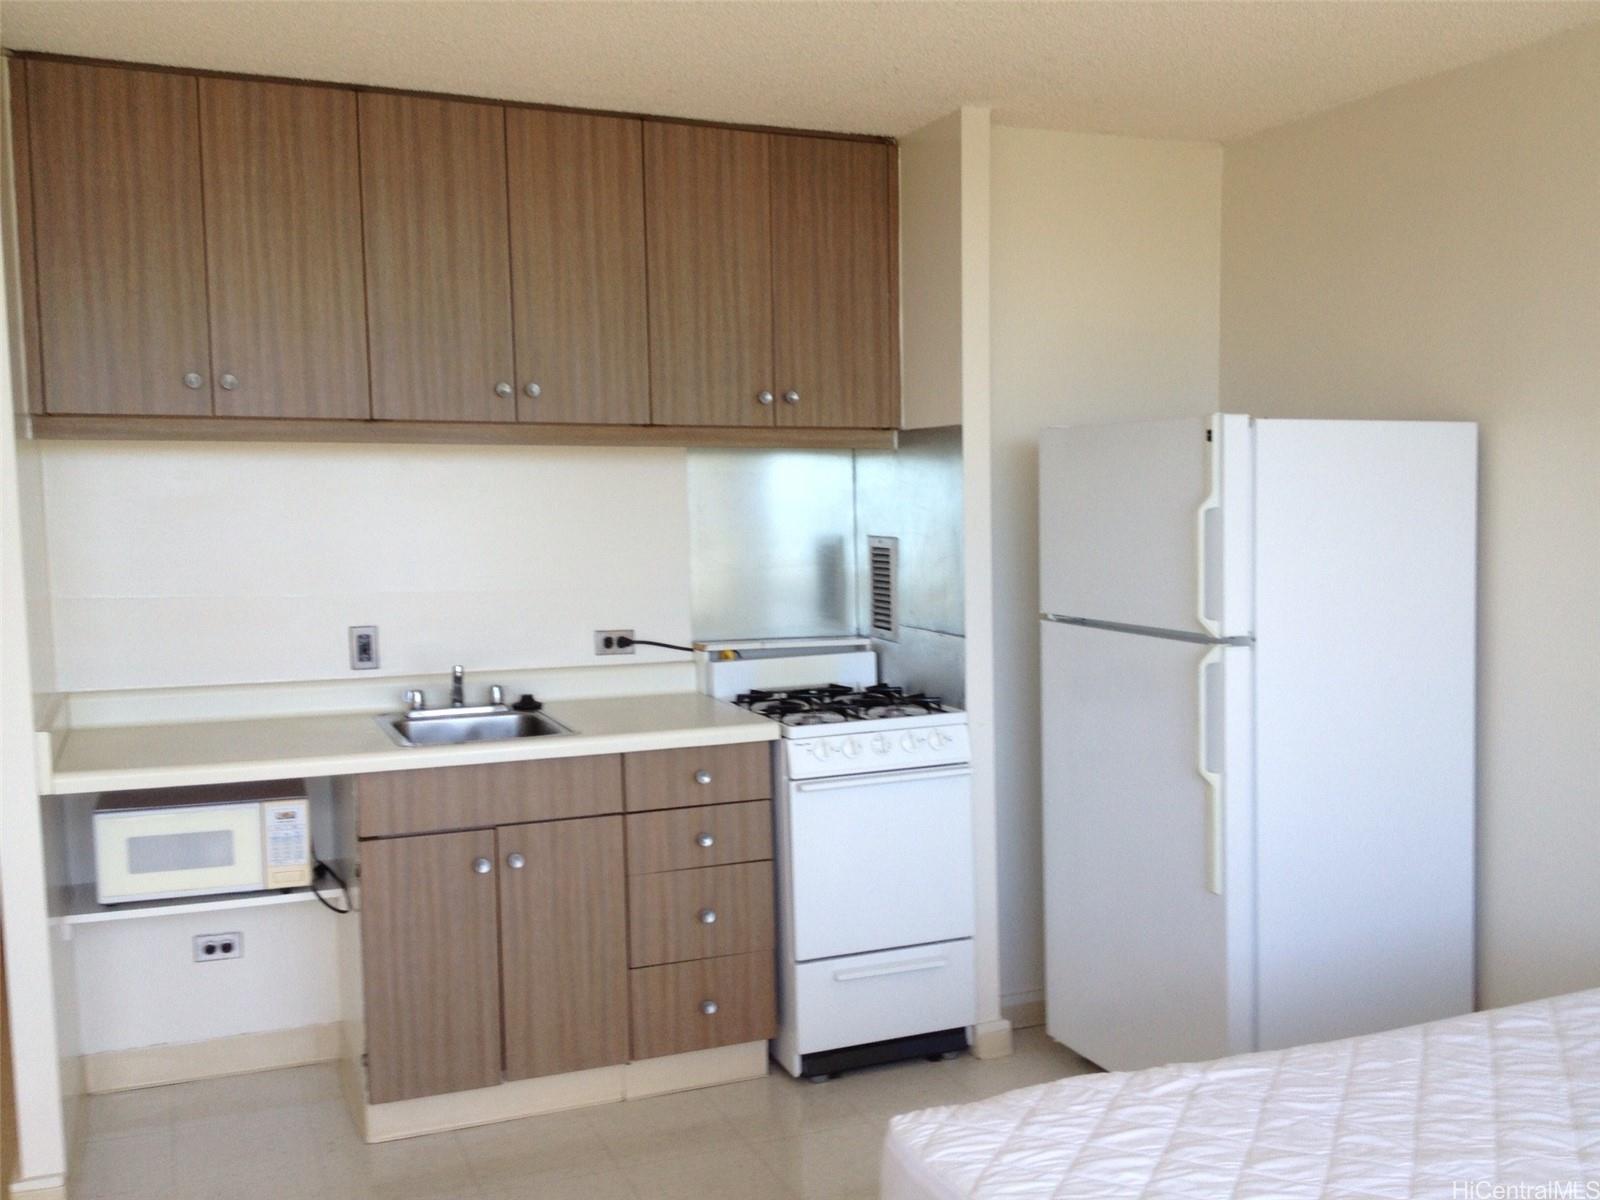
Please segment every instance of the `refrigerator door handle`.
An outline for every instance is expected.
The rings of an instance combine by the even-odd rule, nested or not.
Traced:
[[[1211,613],[1209,571],[1210,561],[1211,531],[1214,521],[1221,521],[1221,499],[1219,491],[1220,463],[1219,431],[1214,420],[1207,446],[1209,460],[1207,465],[1208,493],[1196,511],[1195,527],[1196,553],[1197,617],[1202,629],[1214,637],[1221,637],[1221,621]]]
[[[1210,694],[1213,669],[1222,665],[1224,646],[1215,646],[1201,659],[1197,670],[1198,712],[1197,770],[1206,787],[1206,887],[1211,894],[1221,895],[1223,891],[1223,860],[1224,776],[1213,768],[1211,757],[1211,713]]]

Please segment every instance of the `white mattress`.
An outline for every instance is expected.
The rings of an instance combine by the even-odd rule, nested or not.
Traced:
[[[1142,1071],[1073,1077],[978,1102],[901,1115],[890,1124],[883,1157],[882,1200],[991,1200],[1135,1197],[1227,1198],[1400,1197],[1477,1200],[1520,1195],[1491,1185],[1570,1185],[1574,1190],[1519,1193],[1556,1200],[1596,1200],[1600,1195],[1600,989],[1346,1040]]]

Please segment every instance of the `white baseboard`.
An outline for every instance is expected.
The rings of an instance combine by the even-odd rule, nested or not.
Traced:
[[[243,1074],[335,1060],[340,1054],[340,1028],[337,1023],[241,1035],[192,1043],[169,1044],[90,1054],[82,1057],[85,1091],[92,1094],[121,1091],[230,1075]]]
[[[26,1197],[26,1200],[67,1200],[67,1191],[64,1177],[60,1175],[52,1175],[26,1179],[12,1180],[6,1187],[6,1195],[12,1197]]]
[[[364,1087],[357,1058],[346,1054],[342,1061],[344,1094],[366,1142],[375,1143],[452,1130],[739,1081],[763,1076],[767,1069],[767,1042],[758,1041],[619,1065],[499,1084],[491,1087],[373,1105],[364,1103]]]
[[[1045,1022],[1045,1007],[1043,991],[1034,990],[1002,996],[1002,1015],[1010,1021],[1014,1029],[1018,1029],[1042,1026]]]
[[[981,1023],[975,1027],[971,1050],[973,1056],[981,1060],[1007,1057],[1013,1053],[1011,1021],[1003,1019]]]

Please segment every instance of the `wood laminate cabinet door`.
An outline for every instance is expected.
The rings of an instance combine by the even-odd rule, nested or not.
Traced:
[[[514,421],[516,417],[507,219],[505,111],[492,104],[365,92],[358,95],[373,416],[377,418],[420,421]]]
[[[205,279],[197,80],[192,75],[34,60],[26,64],[45,405],[50,413],[208,416],[212,411]]]
[[[11,137],[11,176],[15,197],[18,293],[21,310],[19,316],[26,391],[13,397],[15,409],[32,413],[44,413],[40,344],[38,329],[37,278],[32,207],[32,189],[26,75],[26,60],[12,59],[7,66],[9,78]]]
[[[356,93],[338,88],[212,78],[199,80],[214,403],[218,416],[367,419],[370,415]]]
[[[645,202],[647,229],[652,422],[669,425],[768,426],[774,423],[772,387],[772,254],[769,185],[769,136],[763,133],[650,121],[644,126]]]
[[[772,181],[774,304],[774,375],[779,397],[775,415],[779,426],[889,428],[898,424],[898,343],[896,329],[893,238],[893,149],[885,144],[801,136],[772,135]]]
[[[498,828],[505,1075],[512,1080],[621,1063],[628,1059],[628,969],[626,939],[626,881],[622,817],[612,816]]]
[[[648,424],[650,417],[644,199],[640,120],[512,108],[506,110],[511,250],[519,419],[539,422]]]
[[[367,841],[361,844],[362,941],[369,1101],[378,1103],[489,1086],[501,1079],[501,1040],[498,962],[496,846],[493,830],[454,833]]]

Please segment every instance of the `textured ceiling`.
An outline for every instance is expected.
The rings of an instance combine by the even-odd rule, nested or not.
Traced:
[[[902,135],[965,103],[990,104],[1001,124],[1226,141],[1600,19],[1600,0],[1562,2],[1333,0],[1293,3],[1237,2],[898,2],[789,0],[518,3],[321,0],[5,0],[0,5],[0,42],[12,48],[783,126]]]

